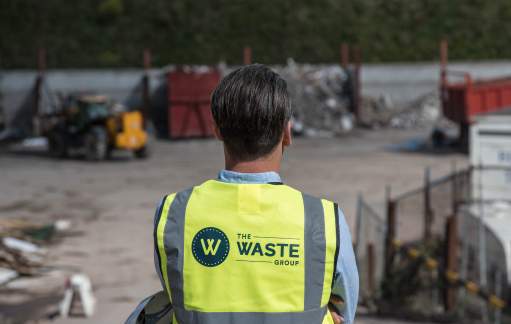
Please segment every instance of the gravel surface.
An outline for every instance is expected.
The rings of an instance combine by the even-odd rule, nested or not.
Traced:
[[[158,202],[164,195],[180,191],[214,178],[223,167],[222,144],[214,139],[183,141],[157,141],[154,146],[154,154],[150,159],[142,161],[132,158],[128,152],[117,152],[111,161],[92,163],[80,159],[54,160],[36,149],[0,151],[0,217],[21,218],[40,221],[62,219],[73,220],[72,234],[46,247],[53,261],[76,266],[89,276],[99,303],[98,314],[90,320],[79,315],[66,319],[56,318],[54,323],[122,323],[142,299],[161,289],[153,264],[153,215]],[[357,193],[363,192],[365,199],[382,212],[385,185],[391,184],[393,193],[403,192],[422,184],[424,166],[431,166],[432,178],[449,173],[452,159],[456,159],[460,168],[468,163],[467,156],[452,151],[441,154],[392,152],[385,149],[390,145],[400,143],[417,134],[406,130],[357,131],[356,136],[326,139],[295,138],[292,147],[286,149],[281,170],[283,182],[305,193],[337,202],[345,214],[353,236]],[[12,288],[0,287],[0,313],[21,323],[29,319],[43,319],[54,313],[63,294],[65,277],[72,272],[72,267],[65,267]],[[366,318],[367,323],[374,321]]]

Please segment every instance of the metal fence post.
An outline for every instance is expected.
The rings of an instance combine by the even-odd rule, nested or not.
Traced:
[[[424,183],[425,187],[424,194],[424,212],[425,232],[424,234],[426,239],[430,237],[431,233],[431,229],[432,217],[430,203],[430,170],[428,166],[425,170],[425,174]]]
[[[446,268],[449,270],[456,271],[456,263],[457,241],[457,221],[456,216],[452,216],[447,220],[446,233],[446,238],[447,242],[446,251]],[[445,280],[446,285],[445,292],[445,311],[453,311],[455,304],[455,287]]]
[[[359,193],[358,195],[356,223],[356,231],[355,248],[354,250],[356,259],[361,255],[359,251],[361,247],[361,241],[360,243],[361,238],[362,222],[362,202],[363,200],[362,193]]]
[[[483,177],[482,173],[483,171],[481,161],[478,168],[479,176],[479,220],[478,234],[479,244],[479,282],[481,289],[487,289],[486,258],[486,252],[485,227],[483,219],[484,219],[484,210],[483,187]],[[488,311],[486,301],[482,299],[481,303],[482,319],[484,322],[488,322]]]
[[[495,268],[495,295],[497,298],[501,298],[502,288],[502,273],[499,268]],[[501,311],[499,308],[495,308],[494,311],[494,324],[500,324],[501,320]]]
[[[391,242],[395,236],[395,212],[396,202],[392,200],[388,200],[387,205],[387,231],[386,248],[387,252],[386,263],[386,272],[387,276],[389,276],[392,268],[394,256],[394,248]]]
[[[439,297],[439,282],[438,269],[436,268],[431,270],[432,286],[433,284],[432,293],[432,306],[433,310],[432,311],[433,315],[438,315]]]
[[[457,190],[457,179],[458,179],[457,175],[456,160],[452,160],[452,175],[453,173],[452,182],[452,215],[456,216],[457,212],[458,203]]]
[[[369,293],[370,292],[374,297],[375,289],[375,262],[374,249],[374,245],[372,244],[368,244],[367,248],[368,268]]]
[[[468,239],[469,235],[463,235],[462,250],[462,256],[460,274],[460,279],[464,281],[467,279],[468,258],[469,246]],[[459,287],[458,298],[458,317],[463,318],[465,311],[465,305],[466,289],[463,285]],[[463,222],[464,232],[465,233],[470,230],[470,217],[468,209],[464,214]]]
[[[460,279],[464,281],[467,279],[468,261],[469,255],[469,242],[471,222],[470,207],[472,203],[472,185],[471,181],[473,168],[469,168],[467,175],[466,198],[466,208],[463,213],[463,233],[467,234],[463,235],[462,248],[462,254],[460,274]],[[464,286],[460,286],[458,296],[458,317],[463,318],[465,310],[465,305],[466,289]]]

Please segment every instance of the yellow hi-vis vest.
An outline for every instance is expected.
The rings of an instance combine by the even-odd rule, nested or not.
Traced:
[[[339,250],[338,208],[336,204],[304,194],[280,183],[258,184],[239,184],[225,183],[211,180],[201,185],[166,197],[159,212],[154,234],[159,264],[174,311],[174,323],[185,324],[207,323],[212,324],[309,324],[334,323],[327,309]]]

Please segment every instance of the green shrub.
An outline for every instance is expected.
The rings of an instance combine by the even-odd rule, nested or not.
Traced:
[[[214,64],[223,59],[230,65],[242,64],[242,47],[251,45],[253,62],[272,64],[285,64],[287,57],[293,57],[297,62],[320,63],[340,62],[340,43],[360,44],[363,62],[426,61],[438,59],[439,40],[448,39],[450,59],[461,60],[511,58],[511,1],[507,0],[297,0],[266,0],[254,1],[232,0],[207,0],[197,1],[175,0],[46,0],[0,0],[0,57],[4,69],[37,67],[37,54],[39,47],[46,47],[49,68],[83,68],[108,66],[141,67],[143,48],[151,49],[156,67],[171,64]]]
[[[123,11],[123,5],[121,0],[105,0],[100,3],[98,10],[99,14],[99,16],[105,20],[110,19],[114,19],[121,15]]]

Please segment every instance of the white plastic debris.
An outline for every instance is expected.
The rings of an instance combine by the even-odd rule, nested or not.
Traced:
[[[72,225],[72,222],[69,220],[57,220],[54,224],[56,230],[57,230],[61,231],[70,229]]]
[[[341,122],[343,129],[345,132],[349,132],[353,130],[353,121],[351,117],[346,115],[341,117]]]
[[[19,250],[19,251],[31,253],[36,252],[40,249],[37,245],[16,238],[10,237],[4,237],[2,241],[5,246],[11,249]]]
[[[22,143],[23,146],[26,147],[43,147],[48,145],[48,141],[46,137],[37,137],[33,138],[25,139]]]
[[[19,273],[17,271],[9,269],[4,268],[0,268],[0,285],[5,283],[9,281],[18,277],[19,275]]]
[[[335,99],[331,98],[330,98],[326,100],[326,105],[330,108],[335,108],[337,104],[337,101]]]
[[[299,135],[303,134],[304,130],[304,124],[300,121],[298,121],[292,117],[291,120],[291,129],[294,135]]]
[[[307,137],[314,138],[332,138],[334,137],[334,133],[330,131],[326,131],[316,128],[310,128],[306,130],[305,134]]]
[[[91,317],[95,314],[96,310],[97,300],[92,290],[90,280],[88,276],[84,274],[74,274],[67,278],[66,283],[67,288],[63,299],[60,304],[60,314],[63,318],[67,318],[69,314],[74,293],[76,292],[79,294],[83,308],[86,317]]]
[[[29,261],[35,263],[43,264],[42,263],[44,262],[44,258],[42,256],[34,254],[28,253],[24,253],[24,257]]]

